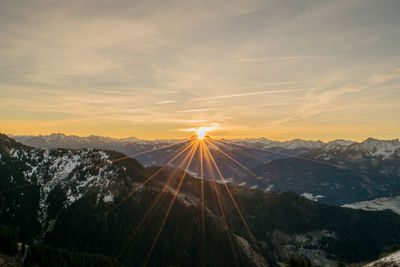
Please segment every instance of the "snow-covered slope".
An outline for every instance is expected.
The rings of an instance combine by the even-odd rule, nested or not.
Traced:
[[[362,157],[362,156],[386,159],[394,157],[400,155],[400,143],[398,139],[388,140],[380,140],[369,138],[360,143],[349,141],[341,140],[337,140],[327,143],[322,149],[326,156],[347,154],[348,155],[353,155],[358,158]]]
[[[324,151],[339,150],[343,151],[344,150],[349,146],[353,144],[355,142],[348,140],[336,139],[338,140],[331,141],[326,144],[323,148]]]
[[[98,151],[91,149],[87,150],[69,151],[42,149],[32,149],[28,151],[16,149],[10,149],[10,156],[25,163],[28,167],[24,174],[26,181],[31,183],[36,181],[40,188],[40,198],[38,215],[40,223],[45,226],[47,221],[49,204],[48,199],[49,195],[56,187],[60,187],[66,193],[67,199],[64,204],[65,207],[69,206],[87,193],[91,189],[96,188],[98,192],[97,199],[105,202],[109,202],[113,195],[109,188],[112,178],[116,177],[118,170],[113,166],[108,154],[103,151]],[[90,167],[98,164],[98,168],[93,169],[93,172],[86,172]]]
[[[82,198],[90,194],[96,196],[96,205],[104,205],[111,204],[121,191],[122,182],[127,176],[127,169],[122,162],[114,163],[113,159],[124,156],[120,153],[90,149],[71,150],[61,149],[42,149],[24,146],[11,139],[0,137],[0,166],[2,171],[0,176],[4,176],[1,181],[6,188],[27,189],[26,194],[33,194],[32,204],[36,210],[37,218],[41,228],[41,233],[39,238],[43,238],[47,232],[51,230],[52,225],[57,218],[58,210],[66,209]],[[12,216],[13,209],[18,207],[24,203],[15,201],[7,204],[1,212],[2,216]],[[54,196],[60,191],[64,192],[65,198],[61,198],[55,201]],[[21,191],[21,200],[25,191]],[[35,197],[37,191],[39,196]],[[55,202],[59,203],[54,207]]]
[[[365,267],[396,267],[400,266],[400,251],[398,251],[396,252],[391,254],[376,261],[370,263],[364,266]]]
[[[344,207],[356,209],[371,210],[391,210],[396,213],[400,215],[400,194],[399,196],[393,197],[389,197],[379,198],[372,200],[346,204],[341,206]]]
[[[361,151],[362,151],[371,156],[382,156],[385,158],[392,157],[400,148],[400,143],[398,139],[388,140],[379,140],[371,138],[368,138],[368,139],[364,141],[357,146],[352,147]]]
[[[264,148],[279,148],[292,150],[299,149],[317,149],[322,147],[326,144],[321,141],[318,141],[297,139],[286,141],[281,142],[279,141],[275,141],[264,138],[254,138],[250,139],[238,139],[230,140],[230,141],[238,143],[246,143],[249,145],[256,145],[260,146]]]
[[[360,143],[348,140],[337,139],[326,143],[319,141],[296,139],[282,142],[270,140],[265,138],[258,138],[256,139],[236,139],[231,141],[238,143],[245,143],[248,145],[253,145],[264,148],[279,148],[292,150],[301,149],[316,150],[321,149],[325,152],[335,152],[339,151],[344,152],[360,152],[369,156],[381,156],[385,158],[391,157],[397,153],[400,149],[400,143],[398,139],[388,140],[380,140],[372,138],[369,138]]]

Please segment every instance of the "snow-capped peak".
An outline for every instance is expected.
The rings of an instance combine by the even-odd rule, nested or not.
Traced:
[[[340,150],[342,151],[346,149],[351,145],[355,143],[354,142],[349,140],[337,139],[336,140],[328,142],[324,147],[323,149],[326,151],[333,150]]]
[[[371,138],[369,138],[364,141],[360,143],[360,149],[364,152],[372,156],[382,156],[385,158],[392,156],[396,150],[400,149],[400,143],[398,139],[388,140],[379,140]]]
[[[307,140],[298,139],[295,139],[281,143],[280,147],[286,148],[289,149],[297,149],[302,148],[313,149],[317,149],[321,148],[324,144],[322,141],[318,140],[319,141]]]
[[[283,141],[283,142],[271,140],[264,138],[252,138],[248,139],[239,139],[231,140],[231,141],[239,143],[260,144],[265,148],[274,148],[295,149],[317,149],[321,148],[324,144],[322,141],[304,140],[299,138],[287,141]]]

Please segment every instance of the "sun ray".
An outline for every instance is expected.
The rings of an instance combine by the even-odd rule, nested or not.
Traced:
[[[215,177],[215,173],[210,162],[210,159],[206,152],[206,145],[203,140],[202,142],[201,140],[201,149],[203,150],[202,154],[204,155],[204,160],[205,158],[207,168],[212,180],[211,184],[214,190],[214,191],[217,201],[218,206],[223,219],[225,228],[231,247],[233,254],[233,255],[236,259],[236,254],[235,249],[231,235],[230,229],[228,224],[226,215],[224,210],[223,203],[221,199],[221,194],[218,188]]]
[[[202,143],[200,143],[199,153],[200,155],[200,167],[201,187],[201,199],[202,207],[201,205],[202,223],[202,245],[203,249],[202,252],[202,256],[203,266],[207,265],[206,264],[206,250],[205,243],[206,245],[205,226],[205,209],[204,190],[204,180],[203,161],[203,154]]]
[[[158,174],[164,169],[165,169],[165,166],[168,166],[174,161],[188,149],[194,144],[192,143],[190,143],[187,145],[179,152],[170,160],[166,163],[164,167],[162,167],[154,174],[143,182],[142,185],[144,185],[148,182]]]
[[[231,156],[229,155],[221,149],[211,142],[209,138],[207,139],[205,139],[205,141],[206,143],[211,145],[212,146],[218,151],[225,156],[231,160],[239,166],[245,170],[253,176],[259,181],[265,185],[267,186],[271,185],[267,183],[258,176],[252,171],[246,167],[238,161]]]
[[[156,244],[165,224],[167,219],[176,199],[182,185],[185,177],[188,174],[184,171],[182,176],[176,189],[172,200],[171,201],[166,213],[164,217],[160,227],[157,233],[147,257],[145,261],[144,266],[147,266],[147,264],[150,259],[152,252],[153,251]],[[189,168],[196,150],[199,144],[198,141],[194,146],[192,150],[189,152],[191,153],[186,168]]]
[[[214,189],[214,191],[216,194],[218,207],[219,207],[221,215],[225,218],[225,215],[224,210],[222,206],[222,202],[220,196],[219,191],[216,185],[215,173],[212,167],[210,160],[208,156],[205,152],[205,146],[206,146],[203,141],[201,144],[203,150],[204,160],[205,160],[208,172],[211,178],[212,183],[211,183]]]
[[[262,255],[261,251],[258,246],[257,242],[248,225],[233,195],[222,174],[214,159],[209,150],[207,146],[204,146],[205,150],[218,173],[225,187],[228,194],[231,199],[233,204],[239,215],[246,229],[256,248],[258,253]]]
[[[179,165],[179,167],[174,169],[172,173],[168,176],[168,178],[161,191],[158,195],[156,199],[154,200],[144,216],[135,228],[131,233],[133,236],[137,234],[153,210],[154,210],[161,200],[165,193],[172,180],[178,171],[184,164],[185,163],[192,152],[195,151],[193,146],[195,141],[191,141],[183,151],[181,151],[182,153],[191,147],[191,151],[186,154],[186,155]],[[122,254],[125,249],[129,244],[132,240],[128,239],[127,243],[124,247],[120,252],[117,258],[119,258]],[[159,171],[156,175],[160,173]]]
[[[140,186],[144,186],[146,184],[160,173],[169,165],[181,155],[188,149],[190,148],[191,144],[191,142],[184,147],[171,159],[166,163],[166,165],[160,168],[154,173],[145,180]],[[112,208],[114,209],[121,205],[122,204],[132,196],[135,192],[136,191],[133,191],[129,193],[127,197],[122,200],[117,204]]]
[[[137,232],[141,227],[146,220],[147,218],[154,209],[161,199],[163,195],[167,190],[168,187],[172,181],[172,180],[178,171],[184,164],[194,149],[194,143],[192,140],[185,148],[176,155],[173,159],[174,160],[184,153],[184,152],[190,148],[192,149],[188,152],[187,152],[185,156],[180,163],[177,168],[174,168],[173,172],[169,175],[167,180],[164,185],[160,193],[157,197],[153,202],[149,209],[143,217],[142,219],[134,231]],[[160,174],[163,169],[165,169],[165,166],[160,168],[157,172],[152,175],[151,178],[153,178],[157,175]],[[149,178],[144,182],[148,182],[150,180],[150,176]]]
[[[143,225],[147,218],[159,203],[161,199],[167,190],[176,174],[177,174],[178,170],[181,169],[184,164],[187,160],[188,158],[194,150],[193,144],[190,146],[192,147],[191,151],[188,152],[185,157],[177,168],[174,169],[172,173],[168,176],[168,179],[164,185],[160,193],[157,197],[153,202],[149,209],[144,216],[141,221],[135,229],[135,232],[138,232],[142,225]]]
[[[171,183],[173,179],[179,170],[180,168],[181,170],[183,166],[186,161],[187,161],[191,154],[195,151],[194,142],[191,142],[190,146],[188,146],[192,148],[191,149],[185,156],[177,168],[174,168],[173,172],[169,175],[167,180],[162,189],[162,190],[155,200],[142,220],[138,225],[136,229],[136,231],[140,229],[141,226],[145,221],[155,207],[161,199],[163,195],[167,190]]]
[[[228,148],[229,149],[233,149],[238,153],[243,154],[247,157],[249,157],[261,163],[265,163],[267,161],[265,160],[259,156],[255,155],[252,153],[247,152],[246,150],[240,149],[234,146],[230,145],[228,145],[218,140],[212,139],[212,141],[222,147]]]
[[[229,155],[221,149],[212,143],[210,140],[206,139],[205,140],[206,143],[211,145],[212,146],[218,151],[234,162],[241,167],[254,176],[258,179],[260,178],[252,171],[246,167],[241,163]]]

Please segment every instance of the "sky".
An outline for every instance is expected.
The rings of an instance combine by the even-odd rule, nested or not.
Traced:
[[[189,136],[187,130],[200,127],[212,127],[211,136],[229,138],[262,137],[278,140],[287,140],[297,138],[320,140],[345,139],[362,140],[368,137],[383,139],[399,138],[400,133],[400,0],[289,1],[283,0],[240,1],[230,0],[199,1],[185,0],[140,1],[130,0],[30,1],[1,0],[0,5],[0,133],[20,135],[42,135],[57,132],[82,136],[95,135],[118,137],[134,136],[142,139],[179,138]]]

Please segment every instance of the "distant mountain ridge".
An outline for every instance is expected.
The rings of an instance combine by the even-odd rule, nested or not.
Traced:
[[[319,141],[297,139],[283,142],[269,140],[265,138],[256,139],[236,139],[232,140],[216,139],[214,143],[217,148],[209,146],[210,151],[228,182],[239,185],[270,191],[284,191],[291,190],[315,200],[328,204],[341,205],[384,197],[392,197],[400,194],[400,143],[398,139],[388,140],[381,140],[369,138],[361,142],[337,139],[326,143]],[[129,156],[134,156],[142,164],[146,166],[164,166],[174,153],[186,145],[188,141],[180,140],[144,140],[133,138],[116,139],[107,137],[93,136],[86,137],[68,136],[61,134],[53,134],[48,136],[15,136],[16,140],[33,147],[77,149],[86,148],[92,148],[117,151]],[[188,171],[194,176],[200,176],[199,168],[192,166]],[[223,150],[243,166],[241,166],[218,151]],[[172,147],[157,149],[164,146],[173,144],[175,142],[184,142]],[[150,153],[141,155],[137,153],[150,150],[155,150]],[[169,165],[177,167],[175,163]]]
[[[241,143],[261,144],[266,148],[279,147],[289,149],[294,149],[303,148],[314,149],[323,147],[326,143],[323,142],[319,140],[316,141],[312,140],[295,139],[286,141],[277,141],[271,140],[264,138],[253,138],[249,139],[234,139],[230,141]]]
[[[365,140],[361,142],[339,139],[327,142],[309,140],[295,139],[288,141],[279,142],[263,138],[257,139],[236,139],[231,141],[239,143],[246,143],[260,146],[264,148],[274,148],[297,149],[307,149],[312,150],[317,149],[321,149],[328,152],[338,150],[344,151],[348,150],[356,150],[367,153],[371,156],[379,155],[383,156],[388,157],[392,156],[396,151],[400,149],[400,142],[398,138],[390,140],[383,140],[375,139],[370,137]]]
[[[45,148],[86,148],[91,147],[95,145],[103,145],[115,143],[118,144],[123,143],[150,144],[169,143],[179,141],[178,139],[170,139],[148,140],[140,139],[135,137],[119,138],[115,138],[104,136],[92,135],[84,137],[73,135],[66,135],[62,133],[52,133],[54,134],[46,135],[31,136],[29,135],[8,135],[12,138],[22,143],[36,147]]]
[[[293,150],[298,149],[323,149],[327,151],[339,149],[345,149],[353,145],[352,148],[359,146],[361,150],[369,152],[372,155],[379,155],[390,156],[400,148],[400,144],[399,139],[387,140],[381,140],[372,138],[368,138],[361,142],[338,139],[332,141],[326,142],[318,140],[310,140],[296,139],[285,141],[277,141],[264,138],[253,138],[245,139],[227,139],[232,142],[251,144],[261,146],[264,148],[280,148]],[[147,140],[134,137],[120,138],[115,138],[103,136],[92,135],[85,137],[81,137],[74,135],[66,135],[62,133],[54,133],[49,135],[28,136],[24,135],[8,135],[12,138],[27,145],[44,148],[86,148],[96,146],[102,146],[115,143],[116,144],[155,144],[153,145],[176,142],[183,139],[167,139]]]

